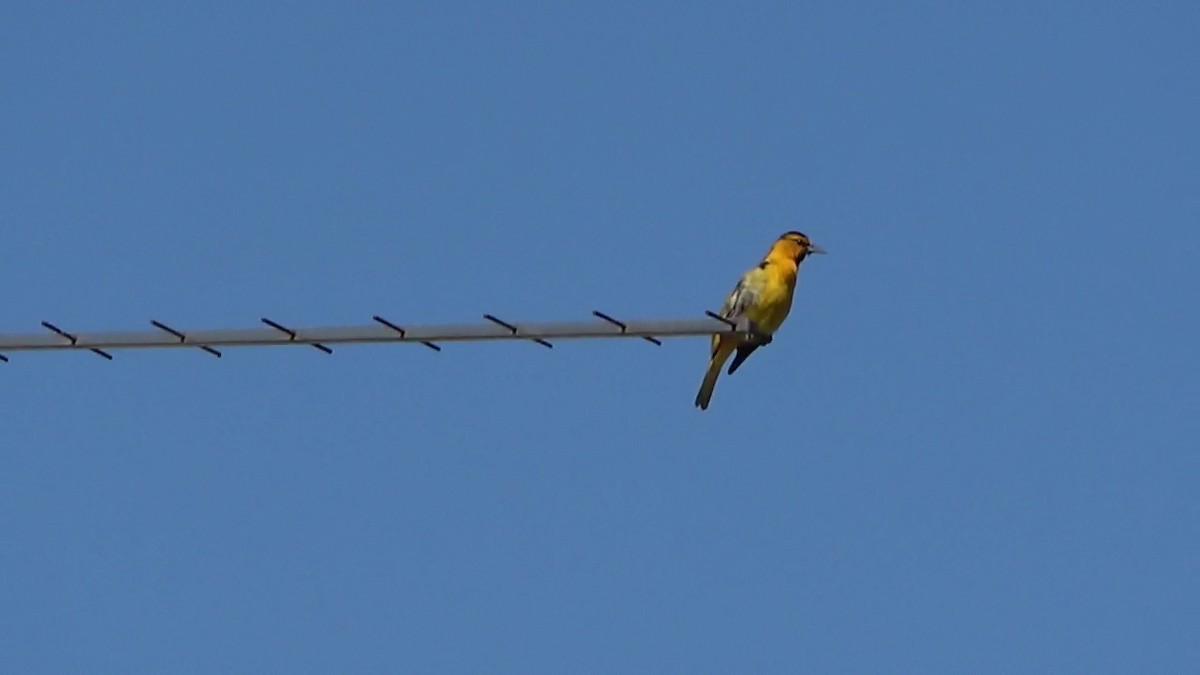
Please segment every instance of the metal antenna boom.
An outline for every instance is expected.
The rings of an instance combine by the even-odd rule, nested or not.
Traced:
[[[662,338],[709,336],[716,334],[740,334],[747,337],[754,336],[753,326],[747,320],[735,321],[709,313],[708,318],[665,320],[645,320],[625,321],[597,311],[592,313],[600,320],[579,322],[511,323],[486,313],[487,323],[455,325],[398,325],[376,314],[373,324],[339,327],[297,328],[262,319],[269,328],[198,330],[182,331],[153,320],[154,331],[96,332],[67,332],[48,322],[42,323],[52,334],[0,334],[0,362],[8,362],[7,353],[23,351],[54,351],[87,350],[111,360],[108,350],[160,348],[199,348],[216,356],[222,355],[216,347],[306,345],[331,354],[330,344],[397,343],[416,343],[441,351],[438,343],[495,340],[531,341],[549,347],[551,340],[607,338],[640,338],[659,345]]]

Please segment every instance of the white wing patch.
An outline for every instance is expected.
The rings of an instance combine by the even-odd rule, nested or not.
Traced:
[[[754,289],[747,284],[744,277],[735,287],[726,301],[722,309],[722,315],[727,318],[734,319],[739,318],[749,307],[753,306],[756,294]]]

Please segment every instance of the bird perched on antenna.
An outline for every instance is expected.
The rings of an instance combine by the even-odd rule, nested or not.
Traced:
[[[744,274],[723,304],[720,315],[733,322],[746,317],[752,324],[753,332],[762,337],[748,339],[731,335],[714,335],[712,339],[711,360],[695,400],[695,405],[702,410],[707,409],[717,380],[725,361],[736,352],[735,357],[728,370],[730,376],[758,348],[771,342],[773,333],[778,330],[790,311],[800,263],[810,254],[824,254],[824,250],[812,243],[805,234],[790,230],[777,239],[760,263]]]

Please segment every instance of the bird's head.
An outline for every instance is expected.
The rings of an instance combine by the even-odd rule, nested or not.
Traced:
[[[792,259],[798,264],[810,254],[825,254],[825,250],[811,242],[805,234],[795,231],[789,231],[781,236],[772,246],[771,254]]]

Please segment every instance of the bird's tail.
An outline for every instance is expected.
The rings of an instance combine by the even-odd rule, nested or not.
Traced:
[[[695,405],[703,411],[708,408],[722,366],[732,353],[737,345],[733,341],[721,340],[716,342],[710,363],[695,400]]]
[[[702,410],[707,409],[723,364],[723,360],[718,360],[715,354],[705,375],[695,400],[695,405]]]

